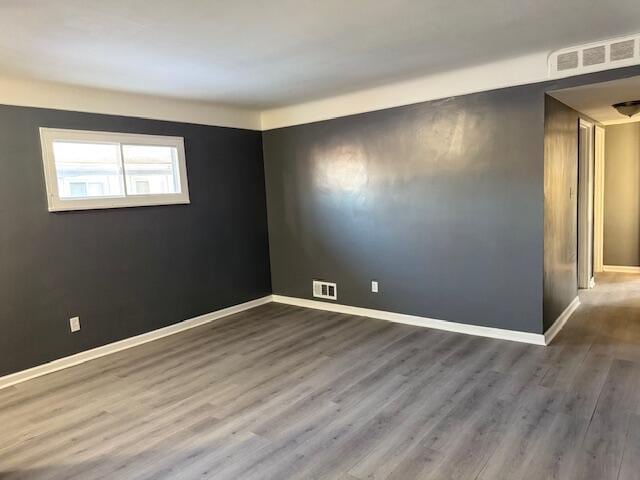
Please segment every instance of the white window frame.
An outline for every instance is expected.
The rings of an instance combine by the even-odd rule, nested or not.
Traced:
[[[101,209],[181,204],[190,204],[188,185],[184,141],[182,137],[78,130],[48,128],[42,127],[40,132],[48,205],[49,212],[95,209]],[[162,194],[134,195],[127,195],[124,162],[121,166],[124,186],[124,196],[117,196],[81,198],[59,198],[57,174],[53,149],[53,141],[115,143],[129,145],[154,146],[167,146],[176,148],[178,159],[178,168],[181,193]]]

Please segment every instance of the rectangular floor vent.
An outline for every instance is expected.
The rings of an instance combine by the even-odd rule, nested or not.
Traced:
[[[335,300],[337,299],[337,287],[335,283],[332,283],[313,280],[313,296],[319,298]]]
[[[599,71],[633,65],[640,64],[640,34],[612,39],[605,41],[567,48],[552,52],[549,58],[549,77],[557,78]]]

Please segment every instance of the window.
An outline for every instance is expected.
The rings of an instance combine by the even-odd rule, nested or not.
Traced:
[[[92,209],[189,203],[189,198],[183,137],[175,137],[54,129],[40,128],[49,211]]]

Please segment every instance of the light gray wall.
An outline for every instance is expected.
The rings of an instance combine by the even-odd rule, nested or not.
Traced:
[[[543,135],[544,97],[541,85],[492,91],[270,131],[263,133],[273,293],[311,299],[313,278],[337,282],[339,303],[493,327],[542,333],[543,197]],[[380,293],[370,293],[370,280],[379,280]]]
[[[610,126],[606,126],[605,179],[604,200],[605,204],[604,223],[604,265],[640,266],[640,122],[627,124]]]
[[[578,175],[578,131],[579,113],[548,95],[545,98],[544,178],[544,326],[545,332],[574,299],[578,294],[577,275],[577,197]]]

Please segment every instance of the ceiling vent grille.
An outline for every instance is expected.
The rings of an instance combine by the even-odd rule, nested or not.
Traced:
[[[599,71],[633,65],[640,64],[640,34],[612,39],[605,41],[567,48],[553,52],[549,57],[549,77],[557,78]]]

